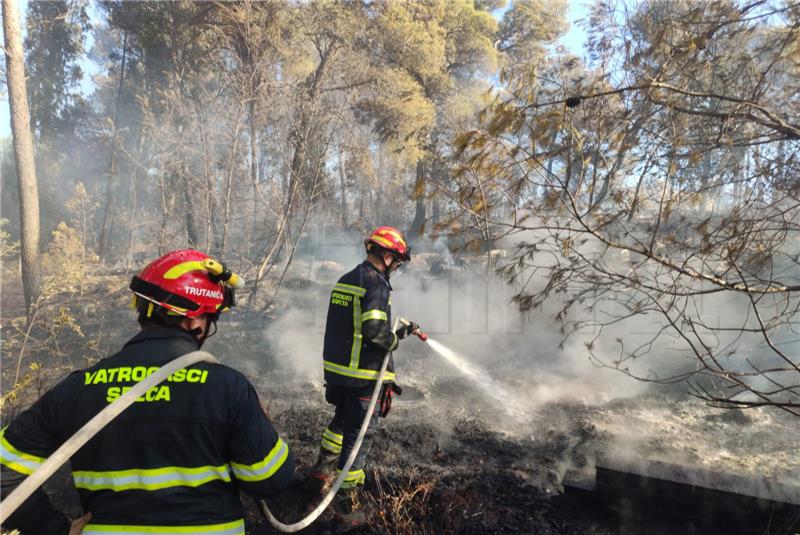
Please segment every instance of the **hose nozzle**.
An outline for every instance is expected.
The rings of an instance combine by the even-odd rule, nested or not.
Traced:
[[[428,340],[428,335],[422,331],[418,326],[412,333],[417,336],[420,340],[424,342]],[[411,324],[411,322],[402,317],[397,320],[403,325],[407,326]]]

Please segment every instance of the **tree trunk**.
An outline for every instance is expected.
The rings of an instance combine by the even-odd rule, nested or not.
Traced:
[[[158,248],[158,255],[159,257],[165,252],[165,245],[167,228],[170,212],[167,200],[167,184],[164,176],[160,174],[159,180],[161,199],[161,206],[162,210],[161,217],[161,224],[159,229]]]
[[[109,170],[106,185],[102,224],[98,247],[98,255],[104,259],[107,253],[108,244],[110,237],[112,224],[109,221],[112,210],[112,202],[113,180],[117,173],[117,165],[116,136],[113,136],[112,143]],[[123,39],[123,45],[120,74],[113,117],[113,121],[114,135],[116,132],[118,121],[120,104],[125,72],[127,55],[128,34],[126,30]]]
[[[629,211],[626,220],[627,224],[631,222],[639,209],[641,191],[641,187],[653,161],[652,155],[647,159],[641,172],[639,179],[635,188]]]
[[[255,240],[257,225],[257,214],[258,182],[258,159],[256,133],[256,119],[255,98],[252,94],[248,107],[249,142],[250,162],[250,177],[253,190],[252,201],[252,217],[251,221],[250,236],[248,240],[248,257],[252,257],[253,247]]]
[[[25,78],[23,49],[19,25],[19,13],[17,7],[17,0],[2,0],[6,58],[7,80],[9,99],[20,203],[21,243],[21,265],[23,289],[28,321],[31,321],[33,307],[40,294],[39,225],[39,202],[29,110]]]
[[[652,108],[651,103],[647,102],[642,105],[639,117],[626,131],[620,144],[618,147],[615,161],[606,175],[601,187],[600,191],[593,195],[592,206],[593,210],[597,208],[605,199],[609,192],[618,172],[623,168],[625,161],[625,157],[632,147],[636,146],[636,142],[646,120],[650,115]]]
[[[239,142],[241,126],[241,120],[243,112],[243,105],[240,105],[236,118],[236,124],[233,135],[231,151],[228,161],[228,172],[225,181],[224,188],[222,233],[221,242],[219,249],[219,256],[224,258],[228,239],[232,201],[233,183],[234,175],[236,168],[236,163],[238,162]]]
[[[194,203],[191,193],[191,188],[189,182],[188,171],[183,168],[177,182],[181,187],[183,198],[183,208],[185,212],[185,222],[187,234],[187,240],[190,247],[194,248],[198,246],[200,240]]]
[[[425,192],[424,165],[421,159],[417,164],[416,178],[413,196],[416,200],[415,215],[411,225],[410,234],[413,237],[423,235],[426,217]]]
[[[126,260],[126,276],[127,274],[127,269],[132,266],[133,262],[132,253],[134,250],[134,239],[137,227],[138,202],[138,193],[136,189],[136,185],[137,181],[134,179],[129,181],[128,199],[127,203],[130,208],[130,218],[128,228],[128,236],[126,254],[125,256]]]
[[[300,181],[307,193],[311,186],[305,172],[305,165],[307,146],[313,127],[312,122],[312,111],[317,102],[325,79],[330,68],[330,62],[338,49],[338,43],[333,43],[321,54],[320,61],[313,75],[309,80],[305,100],[300,107],[298,122],[298,128],[294,131],[293,154],[290,170],[289,189],[292,190],[292,184],[296,181]]]
[[[338,151],[340,188],[340,199],[341,221],[342,229],[346,229],[348,224],[348,220],[347,216],[348,208],[346,194],[347,190],[344,166],[344,159],[342,154],[341,146]]]

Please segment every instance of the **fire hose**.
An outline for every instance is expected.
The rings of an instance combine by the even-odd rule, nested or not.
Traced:
[[[283,524],[275,518],[263,500],[259,502],[262,513],[274,528],[285,533],[293,533],[303,529],[315,521],[328,506],[341,486],[358,453],[369,425],[369,421],[377,403],[383,380],[392,352],[390,351],[385,356],[382,363],[364,420],[363,420],[355,442],[345,464],[331,488],[323,499],[312,512],[300,521],[290,524]],[[398,318],[392,327],[393,332],[397,330],[398,324],[409,325],[408,321],[403,318]],[[423,341],[427,340],[427,335],[418,328],[413,333]]]
[[[316,508],[300,521],[290,524],[286,524],[277,520],[263,500],[259,502],[262,513],[274,528],[285,533],[293,533],[301,530],[313,523],[324,511],[333,499],[341,486],[358,453],[367,430],[380,393],[383,380],[392,352],[386,353],[379,371],[367,411],[352,449],[343,467],[331,488]],[[396,330],[398,323],[403,320],[397,319],[392,330]]]
[[[216,358],[208,352],[198,350],[186,354],[172,361],[134,386],[124,394],[97,414],[51,455],[35,472],[30,475],[0,504],[0,526],[38,488],[75,453],[96,434],[151,388],[164,381],[175,372],[198,362],[204,361],[214,363],[218,362]],[[293,533],[305,528],[315,521],[330,503],[341,486],[360,449],[379,395],[386,370],[392,352],[388,352],[383,360],[366,414],[353,447],[342,470],[328,493],[313,511],[300,521],[290,524],[285,524],[276,519],[262,499],[259,503],[262,513],[274,528],[286,533]],[[423,340],[428,338],[418,328],[415,334]],[[397,329],[398,323],[409,324],[400,317],[393,326],[393,330]]]

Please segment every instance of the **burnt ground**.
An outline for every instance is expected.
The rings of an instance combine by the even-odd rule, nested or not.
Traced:
[[[747,469],[735,464],[739,456],[755,461],[747,448],[759,449],[758,442],[737,449],[723,437],[741,424],[741,419],[765,432],[755,417],[712,409],[688,400],[678,402],[659,395],[642,396],[634,400],[616,400],[598,407],[575,401],[552,402],[537,408],[528,425],[519,425],[514,431],[498,430],[499,414],[464,411],[457,396],[474,396],[458,378],[435,381],[433,391],[423,393],[410,385],[386,418],[370,453],[367,484],[359,497],[375,510],[369,525],[350,532],[359,533],[411,533],[678,534],[713,533],[709,526],[665,516],[654,518],[646,511],[611,511],[589,501],[564,496],[561,480],[566,469],[592,472],[596,453],[621,451],[610,421],[627,411],[642,414],[667,410],[712,436],[711,441],[698,441],[688,430],[630,443],[631,455],[680,461],[680,456],[664,454],[674,447],[683,448],[681,440],[693,440],[695,454],[694,465],[701,465],[699,455],[709,456],[711,450],[724,450],[733,461],[723,468],[747,474]],[[321,386],[309,383],[300,387],[287,385],[280,373],[254,380],[270,403],[270,416],[293,447],[301,470],[316,458],[318,435],[330,416]],[[775,433],[787,433],[785,441],[777,440],[760,448],[773,459],[772,466],[763,462],[754,474],[780,474],[791,466],[797,474],[797,458],[784,464],[783,454],[794,455],[797,434],[792,435],[794,421],[772,414],[768,426]],[[273,505],[277,517],[288,523],[302,517],[308,497],[292,496],[288,504],[280,500]],[[326,534],[344,531],[329,512],[305,533]],[[254,509],[247,519],[252,533],[275,533]],[[795,533],[799,522],[765,528],[764,533]],[[630,426],[642,428],[642,417],[629,414],[625,417]],[[689,413],[703,421],[693,425]],[[705,461],[719,467],[720,463],[709,458]],[[666,427],[671,422],[657,417]]]
[[[714,409],[672,392],[645,391],[628,397],[583,398],[579,391],[528,401],[530,392],[545,387],[534,372],[498,377],[519,400],[526,400],[526,413],[511,418],[498,399],[487,399],[484,393],[417,344],[397,355],[399,378],[405,389],[376,438],[368,460],[366,485],[357,498],[375,510],[367,525],[356,528],[351,533],[437,534],[442,533],[630,534],[684,534],[709,533],[704,527],[629,511],[612,511],[565,496],[561,481],[568,469],[592,473],[597,453],[611,452],[636,458],[671,461],[739,474],[764,475],[796,484],[800,481],[800,427],[796,419],[768,408],[742,412]],[[273,422],[293,450],[300,471],[316,459],[320,433],[332,414],[325,400],[317,356],[310,359],[313,370],[300,373],[292,356],[273,346],[267,334],[274,319],[267,314],[245,320],[238,310],[207,349],[249,376],[259,392]],[[10,399],[20,346],[19,330],[12,327],[10,310],[18,309],[19,299],[3,284],[3,424],[71,369],[80,369],[120,345],[136,331],[132,313],[97,315],[96,308],[77,306],[69,310],[83,329],[79,334],[62,326],[56,341],[47,331],[34,332],[20,369],[31,380]],[[50,480],[45,489],[61,508],[77,516],[79,505],[66,468]],[[298,520],[311,505],[307,498],[294,490],[271,502],[275,515],[286,523]],[[120,282],[106,281],[106,289],[88,290],[83,302],[102,301],[124,312],[127,296]],[[251,499],[243,498],[247,506],[248,533],[277,533],[263,519]],[[332,534],[344,531],[329,511],[303,533]],[[763,533],[788,534],[800,530],[800,523],[764,527]],[[310,347],[321,344],[314,331]]]
[[[352,531],[356,533],[535,533],[552,534],[617,533],[617,523],[612,516],[598,511],[582,511],[560,497],[558,474],[553,470],[564,456],[578,456],[574,438],[565,435],[549,437],[545,440],[509,438],[492,430],[480,419],[463,415],[449,422],[457,432],[450,436],[444,436],[440,425],[415,417],[419,412],[414,405],[425,402],[421,399],[405,403],[398,401],[376,437],[369,459],[367,484],[358,499],[369,503],[374,512],[369,526]],[[292,394],[281,388],[281,404],[273,402],[271,409],[272,419],[293,446],[301,470],[316,457],[319,430],[323,428],[330,415],[328,408],[320,402],[323,392],[310,385],[303,391],[316,394],[295,402],[283,413],[279,408]],[[295,521],[301,517],[304,508],[278,500],[275,513],[284,521]],[[326,513],[307,533],[338,533],[342,528],[330,513]],[[271,528],[255,513],[248,520],[254,533],[272,533]],[[590,428],[575,427],[574,437],[589,437],[596,432]],[[308,497],[302,496],[297,502],[307,503]]]

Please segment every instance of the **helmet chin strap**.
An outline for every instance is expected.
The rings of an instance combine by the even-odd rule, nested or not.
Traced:
[[[391,260],[387,263],[385,259],[385,256],[382,255],[382,259],[384,266],[384,270],[383,274],[388,281],[389,279],[392,271],[392,267],[393,261]]]
[[[200,336],[204,334],[202,328],[197,327],[186,331],[194,337],[197,342],[198,348],[202,347],[203,342],[204,343],[206,336]]]
[[[384,275],[388,281],[392,272],[396,270],[399,263],[397,259],[394,255],[391,255],[391,259],[388,264],[386,262],[384,258],[383,262],[385,267]]]
[[[202,347],[203,343],[209,338],[215,335],[217,331],[216,319],[212,318],[209,318],[208,324],[205,332],[199,327],[186,331],[193,336],[197,340],[198,348]]]
[[[209,322],[208,325],[207,330],[203,339],[203,341],[204,341],[211,337],[215,335],[217,331],[217,326],[216,322],[217,320],[213,318],[209,318]],[[213,330],[212,332],[212,328],[213,326]]]

